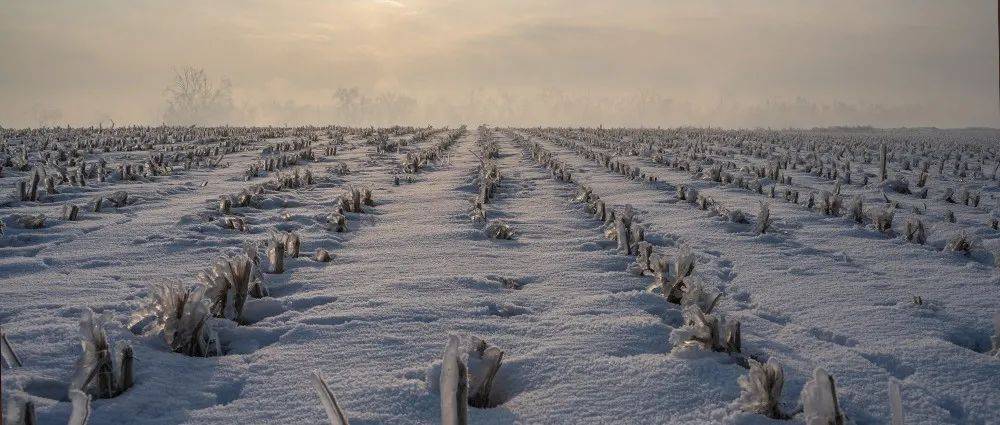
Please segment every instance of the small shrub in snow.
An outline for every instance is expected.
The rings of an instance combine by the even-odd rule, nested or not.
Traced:
[[[504,352],[498,348],[489,344],[483,340],[475,337],[471,337],[472,349],[468,354],[467,367],[469,378],[469,394],[468,401],[469,405],[479,408],[494,408],[498,403],[495,397],[491,397],[495,378],[501,366]]]
[[[949,203],[956,203],[954,191],[955,190],[949,187],[944,189],[946,190],[945,191],[942,197],[942,200]]]
[[[945,220],[950,223],[956,223],[956,218],[953,211],[951,210],[946,210],[945,215]]]
[[[79,212],[79,206],[72,204],[68,204],[63,206],[62,211],[62,219],[68,221],[74,221],[78,220]]]
[[[222,214],[231,214],[232,201],[227,197],[225,197],[219,201],[218,211]]]
[[[702,281],[696,276],[690,276],[687,281],[686,288],[682,296],[680,304],[685,307],[691,305],[698,307],[704,314],[711,314],[723,294],[717,293],[713,295],[706,290]]]
[[[864,219],[863,204],[862,197],[859,195],[855,195],[852,199],[849,209],[848,216],[854,221],[858,224],[862,224]]]
[[[736,321],[728,321],[723,317],[704,313],[697,305],[689,305],[683,308],[684,326],[675,330],[671,334],[670,339],[673,345],[678,346],[694,345],[702,349],[733,354],[741,352],[741,338],[740,323]]]
[[[812,425],[844,425],[844,419],[839,407],[834,378],[818,367],[814,372],[813,379],[807,382],[802,392],[802,398],[804,409],[805,423]]]
[[[72,381],[71,388],[85,392],[97,398],[111,398],[119,395],[131,387],[133,383],[133,351],[130,345],[126,344],[119,345],[118,352],[117,373],[112,358],[112,351],[104,327],[111,317],[107,315],[96,316],[91,309],[85,308],[81,319],[80,326],[83,352],[77,364],[77,370]]]
[[[270,266],[271,267],[270,272],[274,274],[280,274],[284,272],[284,263],[285,249],[284,242],[274,239],[269,242],[267,253]]]
[[[834,216],[839,216],[842,204],[841,196],[828,192],[823,192],[821,196],[821,210],[825,215]]]
[[[192,289],[187,289],[179,284],[159,284],[154,287],[149,300],[133,314],[129,327],[136,331],[148,334],[161,334],[172,351],[190,356],[205,357],[222,354],[217,335],[212,326],[209,305],[204,301],[205,287],[200,285]]]
[[[104,198],[115,207],[118,208],[125,207],[128,203],[128,193],[124,191],[117,191],[109,195]]]
[[[970,256],[974,243],[970,236],[963,231],[952,237],[945,246],[945,251],[960,252]]]
[[[2,365],[8,368],[17,368],[23,366],[21,360],[17,355],[2,329],[0,327],[0,360],[2,360]]]
[[[295,258],[299,257],[300,251],[300,237],[295,232],[291,232],[284,235],[284,244],[286,248],[286,253],[290,258]]]
[[[245,304],[251,293],[258,294],[267,294],[262,282],[257,277],[256,264],[246,253],[223,258],[216,261],[213,266],[199,273],[198,279],[205,287],[205,295],[210,303],[210,311],[214,317],[225,318],[242,323]]]
[[[921,244],[925,244],[927,240],[926,230],[924,224],[919,218],[911,217],[906,223],[905,230],[905,234],[907,241]]]
[[[475,222],[484,222],[486,219],[486,214],[484,204],[477,199],[473,198],[474,199],[470,199],[471,207],[469,215],[470,219]]]
[[[765,203],[761,202],[760,207],[755,225],[754,230],[756,234],[764,234],[768,232],[772,226],[773,220],[770,215],[769,205]]]
[[[25,229],[39,229],[44,227],[45,222],[45,218],[44,214],[21,214],[17,215],[12,216],[19,226]]]
[[[487,236],[494,239],[500,239],[509,240],[514,238],[514,230],[505,222],[501,220],[495,220],[488,225],[485,229]]]
[[[882,233],[888,235],[892,233],[892,224],[894,216],[894,210],[890,207],[883,207],[885,208],[873,209],[871,212],[872,220],[876,229]]]
[[[318,262],[329,262],[332,258],[330,254],[326,249],[318,248],[315,252],[312,258]]]
[[[773,419],[784,419],[788,416],[781,412],[779,404],[784,382],[783,371],[780,364],[772,357],[764,365],[753,359],[748,359],[749,367],[749,374],[739,377],[738,382],[741,389],[741,393],[738,403],[743,411],[761,414]]]
[[[311,376],[312,382],[314,387],[317,391],[326,412],[331,425],[349,425],[347,417],[337,402],[332,392],[319,372],[314,371]]]
[[[326,217],[327,225],[327,229],[331,231],[340,232],[347,232],[347,221],[346,216],[335,212],[330,214]]]
[[[250,230],[244,219],[240,217],[224,217],[222,220],[222,227],[240,232],[246,232]]]
[[[681,301],[685,288],[685,279],[692,275],[695,267],[695,258],[688,247],[682,247],[674,263],[674,269],[675,273],[674,278],[670,285],[670,288],[663,292],[669,302],[679,304]]]

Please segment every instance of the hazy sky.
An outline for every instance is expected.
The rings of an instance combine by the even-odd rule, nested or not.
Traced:
[[[393,92],[413,98],[437,121],[491,119],[501,115],[447,114],[488,95],[521,112],[506,112],[516,124],[591,123],[757,125],[873,124],[877,125],[998,126],[996,2],[919,0],[835,1],[803,0],[580,1],[324,0],[293,1],[263,0],[64,0],[28,1],[0,0],[0,125],[89,124],[110,118],[119,123],[159,123],[163,120],[164,92],[176,67],[193,66],[232,81],[236,106],[253,112],[242,119],[258,122],[295,120],[296,108],[314,108],[310,120],[322,119],[336,88],[357,86],[363,93]],[[644,95],[673,101],[650,112],[635,99]]]

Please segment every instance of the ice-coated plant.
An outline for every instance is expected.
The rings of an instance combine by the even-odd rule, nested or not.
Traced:
[[[327,215],[326,219],[327,223],[327,228],[329,231],[342,232],[347,232],[347,220],[346,216],[336,212],[334,212]]]
[[[950,210],[946,210],[945,215],[945,220],[950,223],[956,223],[956,219],[955,215],[953,211],[949,209]]]
[[[45,214],[16,214],[12,216],[19,226],[25,229],[39,229],[44,227],[45,223]]]
[[[685,324],[671,333],[670,337],[671,343],[675,346],[686,346],[693,345],[705,350],[724,352],[731,354],[741,353],[741,338],[740,321],[727,321],[724,317],[705,313],[696,305],[689,305],[684,307],[682,313]]]
[[[855,195],[852,199],[849,209],[848,215],[854,222],[858,224],[862,224],[864,219],[863,202],[861,195]]]
[[[441,401],[441,425],[468,425],[468,371],[460,356],[460,338],[455,335],[451,335],[445,349],[439,380],[439,386]]]
[[[1000,312],[996,312],[998,313],[994,313],[993,319],[994,329],[994,334],[991,338],[991,351],[992,355],[1000,359]]]
[[[821,203],[820,207],[823,214],[831,216],[839,216],[842,204],[842,200],[840,196],[836,194],[824,191],[821,195]]]
[[[695,258],[688,247],[683,246],[674,261],[674,276],[669,287],[663,294],[669,302],[676,304],[680,304],[685,288],[685,280],[692,275],[695,267]]]
[[[312,258],[314,261],[321,262],[329,262],[332,258],[330,253],[326,250],[321,248],[317,248]]]
[[[905,229],[905,234],[907,241],[920,244],[925,244],[927,240],[927,234],[926,229],[923,223],[919,218],[912,217],[906,222]]]
[[[966,255],[970,255],[974,244],[974,242],[968,234],[962,231],[952,237],[945,246],[945,251],[958,252],[964,253]]]
[[[761,363],[753,359],[748,359],[749,367],[749,373],[738,378],[738,383],[741,389],[741,393],[738,403],[742,411],[761,414],[773,419],[784,419],[788,417],[781,410],[779,404],[784,382],[783,371],[780,364],[772,357],[765,363]]]
[[[4,420],[3,425],[34,425],[38,424],[34,403],[30,401],[16,401],[12,399],[9,402],[5,411],[0,411],[0,419]]]
[[[486,213],[485,209],[484,204],[475,198],[470,199],[471,207],[469,214],[471,220],[475,222],[484,222],[486,219]]]
[[[104,199],[111,203],[114,207],[119,208],[126,206],[128,202],[128,193],[125,191],[117,191],[107,196]]]
[[[161,334],[172,351],[190,356],[203,357],[221,355],[222,351],[218,338],[211,321],[212,316],[208,304],[204,299],[206,287],[202,285],[187,289],[179,283],[171,284],[164,284],[154,286],[150,297],[144,305],[132,315],[129,326],[134,332],[148,334]]]
[[[821,368],[817,368],[814,372],[813,379],[807,382],[803,388],[801,396],[804,408],[804,418],[806,423],[810,425],[844,425],[844,418],[839,407],[834,378]]]
[[[320,399],[331,425],[349,425],[347,417],[339,405],[333,393],[319,372],[315,371],[311,375],[311,379],[314,387],[319,395]]]
[[[134,356],[132,348],[128,343],[120,344],[117,350],[118,354],[117,369],[115,363],[112,359],[112,349],[104,328],[110,319],[110,315],[96,315],[90,308],[84,308],[80,323],[82,354],[76,365],[76,371],[72,379],[71,388],[82,391],[101,399],[115,397],[127,390],[133,385],[133,372]]]
[[[687,280],[686,287],[683,293],[680,304],[685,307],[691,305],[698,307],[704,314],[711,314],[717,304],[721,298],[722,293],[711,294],[705,288],[704,284],[698,276],[690,276]]]
[[[14,350],[2,328],[0,328],[0,360],[3,360],[0,364],[7,368],[18,368],[23,366],[21,360]]]
[[[246,232],[250,230],[248,226],[243,218],[234,216],[229,217],[223,217],[222,222],[223,227],[229,229],[234,230],[240,232]]]
[[[493,387],[496,376],[501,366],[504,352],[496,347],[479,338],[474,336],[470,338],[471,349],[468,354],[467,363],[467,371],[469,379],[469,393],[468,402],[470,406],[481,408],[493,408],[499,403],[492,396]]]
[[[260,294],[267,294],[262,282],[257,277],[256,264],[246,253],[218,259],[212,266],[198,273],[198,279],[205,288],[205,296],[210,303],[210,312],[214,317],[227,318],[240,323],[244,322],[243,315],[246,302],[251,293]]]
[[[771,228],[773,224],[773,220],[771,217],[770,212],[769,205],[763,202],[760,202],[760,206],[757,218],[754,228],[754,232],[757,234],[764,234],[768,232]]]
[[[87,425],[91,414],[91,396],[79,390],[69,390],[69,396],[71,403],[71,415],[66,425]]]
[[[871,212],[872,220],[876,230],[877,230],[884,234],[888,235],[892,233],[892,224],[894,216],[894,212],[893,207],[886,207],[873,209]]]
[[[63,206],[62,211],[62,219],[68,221],[74,221],[78,220],[79,212],[79,206],[72,204],[68,204]]]
[[[889,401],[891,413],[891,425],[905,425],[905,417],[902,402],[900,383],[895,379],[890,379],[889,384]]]
[[[487,236],[493,239],[500,239],[509,240],[514,238],[514,231],[504,220],[493,220],[484,230]]]
[[[294,258],[299,257],[300,251],[300,244],[301,246],[300,238],[297,233],[291,232],[284,234],[284,244],[286,248],[286,253],[289,257]]]
[[[269,243],[267,250],[267,254],[270,266],[270,273],[275,274],[280,274],[284,272],[284,263],[285,249],[284,242],[276,239],[272,238]]]

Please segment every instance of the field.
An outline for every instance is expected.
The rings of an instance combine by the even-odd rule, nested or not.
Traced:
[[[72,412],[94,424],[337,423],[339,415],[356,424],[492,423],[889,423],[894,416],[908,423],[998,423],[1000,408],[1000,175],[1000,130],[844,128],[777,130],[548,128],[128,127],[0,130],[0,220],[0,323],[4,347],[2,386],[5,421],[33,414],[40,424],[66,424]]]

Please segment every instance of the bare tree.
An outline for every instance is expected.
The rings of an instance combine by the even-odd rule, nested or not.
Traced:
[[[179,70],[175,70],[173,81],[165,90],[167,106],[164,118],[165,122],[171,124],[218,124],[228,120],[233,110],[232,89],[230,81],[224,78],[220,80],[218,84],[213,83],[203,69],[185,67]]]

